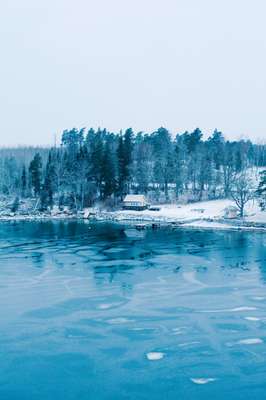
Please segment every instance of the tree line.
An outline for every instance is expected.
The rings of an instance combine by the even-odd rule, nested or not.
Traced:
[[[216,129],[208,139],[204,139],[200,129],[172,136],[168,130],[162,127],[151,134],[140,132],[136,133],[130,128],[118,133],[113,133],[103,129],[73,129],[62,132],[61,145],[49,148],[27,149],[0,150],[0,192],[4,195],[12,195],[18,198],[37,198],[39,209],[44,210],[56,204],[60,207],[67,206],[78,211],[99,201],[111,206],[118,204],[127,193],[144,193],[154,202],[185,201],[197,201],[211,199],[226,198],[230,196],[236,177],[251,168],[266,167],[266,145],[256,144],[248,140],[230,141],[226,140],[221,132]]]

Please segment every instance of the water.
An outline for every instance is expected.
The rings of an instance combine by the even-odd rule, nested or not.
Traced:
[[[55,399],[73,400],[168,399],[264,399],[266,394],[266,235],[262,233],[183,230],[165,230],[139,232],[132,228],[109,224],[91,224],[71,222],[20,223],[0,223],[0,399],[8,400]]]

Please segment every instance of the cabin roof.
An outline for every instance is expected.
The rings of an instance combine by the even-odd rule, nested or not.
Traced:
[[[146,199],[144,195],[137,195],[129,194],[131,195],[126,195],[124,199],[124,202],[146,202]]]

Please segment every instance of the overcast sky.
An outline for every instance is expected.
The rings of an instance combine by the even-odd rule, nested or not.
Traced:
[[[207,135],[216,128],[223,131],[228,138],[248,137],[261,140],[266,139],[266,0],[260,0],[2,0],[0,11],[0,47],[1,51],[0,72],[0,108],[1,112],[0,145],[29,144],[51,144],[56,133],[59,139],[62,129],[77,127],[105,127],[114,132],[131,126],[134,130],[152,131],[163,125],[174,133],[200,127]]]

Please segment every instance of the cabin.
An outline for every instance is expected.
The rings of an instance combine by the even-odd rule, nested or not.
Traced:
[[[148,203],[144,195],[126,195],[126,196],[123,201],[123,208],[127,210],[135,210],[139,211],[144,210],[148,208]]]
[[[234,206],[229,206],[224,209],[224,218],[229,219],[234,219],[238,217],[238,208]]]

